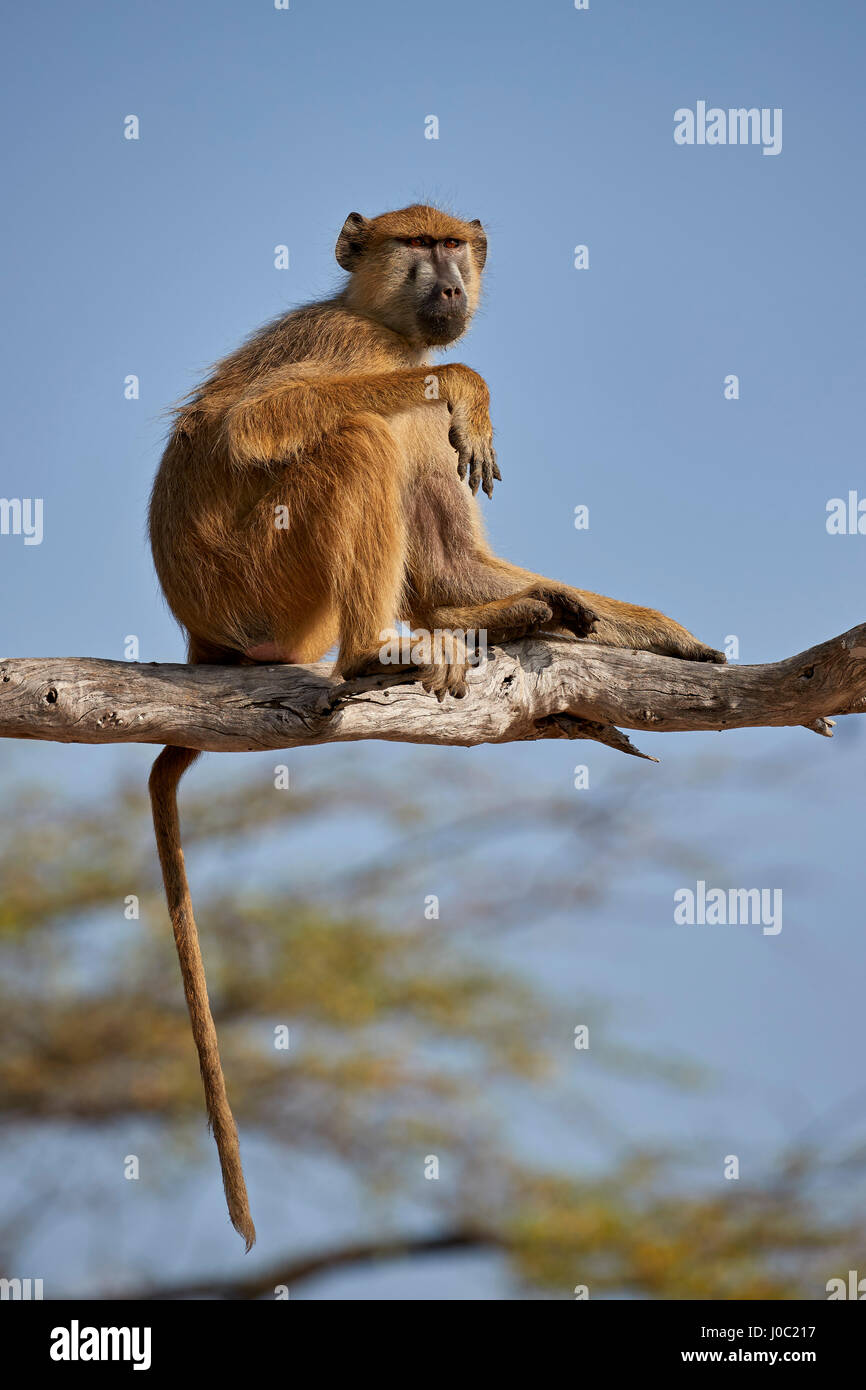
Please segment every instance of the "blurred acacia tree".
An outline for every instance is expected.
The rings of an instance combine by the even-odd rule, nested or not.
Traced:
[[[594,1295],[708,1299],[811,1297],[846,1263],[860,1233],[841,1216],[820,1220],[820,1183],[839,1179],[797,1152],[768,1185],[709,1194],[683,1175],[684,1155],[618,1154],[598,1177],[554,1170],[537,1156],[527,1162],[507,1118],[524,1096],[541,1097],[564,1063],[561,1029],[541,991],[519,978],[500,948],[507,934],[554,912],[587,912],[628,852],[633,864],[683,863],[686,848],[647,826],[624,781],[593,797],[519,794],[474,773],[468,786],[455,756],[403,755],[380,782],[369,758],[345,752],[338,775],[319,769],[301,790],[277,791],[268,770],[217,790],[191,778],[182,797],[182,815],[212,1000],[242,1146],[254,1142],[282,1161],[298,1153],[348,1171],[375,1217],[376,1234],[297,1252],[288,1232],[282,1260],[232,1263],[230,1273],[195,1272],[184,1279],[113,1277],[96,1295],[257,1297],[326,1270],[399,1256],[472,1248],[495,1250],[511,1271],[516,1297],[569,1298],[578,1283]],[[120,787],[106,808],[68,804],[46,788],[7,797],[1,842],[0,1120],[3,1132],[0,1273],[18,1274],[27,1244],[58,1211],[85,1210],[92,1230],[111,1228],[110,1197],[98,1175],[70,1181],[61,1162],[39,1176],[26,1158],[40,1138],[60,1153],[72,1131],[91,1137],[145,1122],[157,1149],[175,1149],[195,1183],[218,1184],[171,936],[162,900],[145,799],[138,788]],[[663,1085],[695,1082],[690,1066],[630,1053],[611,1038],[593,1049],[592,1062]],[[589,1001],[580,1013],[603,1038],[605,1013]],[[440,1156],[448,1181],[423,1180],[428,1155]],[[515,844],[545,845],[531,872]],[[165,1226],[177,1225],[177,1206],[165,1201]],[[53,1297],[81,1291],[54,1281]],[[286,1027],[291,1045],[274,1046]],[[279,1213],[278,1182],[269,1203]]]

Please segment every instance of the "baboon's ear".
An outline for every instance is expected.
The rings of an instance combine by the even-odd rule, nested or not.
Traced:
[[[480,220],[475,218],[470,225],[478,229],[473,244],[478,265],[479,270],[483,269],[486,261],[487,253],[487,238]]]
[[[335,249],[336,260],[342,268],[348,271],[354,271],[363,256],[369,236],[370,222],[358,212],[351,212],[347,218],[338,238]]]

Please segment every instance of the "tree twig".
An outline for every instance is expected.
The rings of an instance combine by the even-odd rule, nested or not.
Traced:
[[[128,1292],[110,1292],[107,1297],[135,1301],[168,1300],[196,1298],[243,1300],[275,1295],[276,1288],[285,1287],[290,1291],[300,1282],[321,1274],[361,1264],[377,1263],[468,1250],[501,1249],[504,1243],[495,1233],[471,1229],[456,1230],[429,1237],[408,1236],[338,1247],[294,1260],[288,1260],[253,1274],[239,1272],[236,1276],[139,1289]]]

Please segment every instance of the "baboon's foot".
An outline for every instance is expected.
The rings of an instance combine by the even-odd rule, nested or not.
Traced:
[[[440,703],[448,693],[457,698],[463,698],[467,692],[465,676],[468,666],[473,663],[471,658],[463,661],[449,661],[433,664],[383,662],[377,652],[357,659],[340,668],[339,673],[345,682],[364,677],[390,678],[389,683],[400,684],[419,681],[425,690],[436,695]]]
[[[724,653],[703,643],[687,630],[671,620],[667,620],[664,628],[647,634],[647,640],[636,644],[639,649],[686,660],[725,664],[727,659]]]
[[[692,646],[683,651],[675,651],[669,654],[687,659],[718,664],[727,664],[726,654],[718,649],[714,649],[692,637],[691,639]]]
[[[595,640],[595,631],[598,620],[598,613],[572,592],[552,585],[536,585],[527,590],[523,601],[542,605],[547,613],[529,631],[552,629],[568,631],[577,637]]]
[[[703,643],[686,629],[671,620],[642,622],[628,621],[622,623],[603,617],[589,639],[604,645],[627,647],[685,660],[725,664],[727,659],[724,653]]]
[[[435,695],[440,704],[448,693],[459,700],[466,696],[468,688],[466,682],[467,662],[449,661],[432,665],[414,668],[424,690]]]
[[[379,676],[405,677],[407,673],[417,672],[418,667],[409,663],[389,662],[383,661],[377,649],[377,652],[361,654],[346,661],[339,660],[335,672],[343,681],[348,682],[362,677]]]

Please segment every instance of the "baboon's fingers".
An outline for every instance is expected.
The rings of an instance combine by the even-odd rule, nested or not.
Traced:
[[[483,479],[482,484],[483,490],[488,497],[492,499],[494,482],[493,469],[494,466],[492,458],[486,457],[484,461],[482,472]]]
[[[501,480],[501,475],[497,466],[495,452],[491,446],[485,455],[483,471],[483,490],[490,499],[493,493],[494,480]]]
[[[458,464],[457,468],[459,480],[463,481],[466,479],[470,463],[470,454],[462,446],[458,450]]]
[[[449,431],[449,442],[458,454],[458,476],[462,482],[466,478],[471,454],[465,445],[463,435],[456,425],[452,425]]]
[[[477,456],[473,453],[472,457],[469,478],[469,483],[473,496],[477,495],[483,476],[481,463]]]

